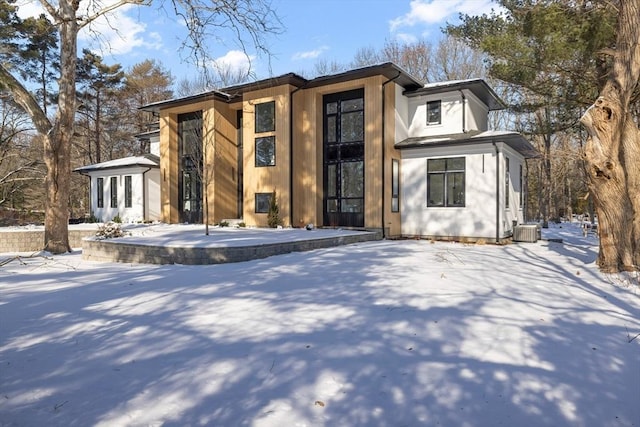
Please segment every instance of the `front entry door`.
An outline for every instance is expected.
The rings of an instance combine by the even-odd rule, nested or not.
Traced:
[[[323,104],[324,190],[324,213],[323,218],[325,226],[364,227],[364,154],[365,150],[364,135],[364,89],[350,91],[323,96]]]

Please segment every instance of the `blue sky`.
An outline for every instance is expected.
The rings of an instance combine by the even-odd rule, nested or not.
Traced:
[[[457,22],[458,13],[477,14],[489,12],[495,5],[489,0],[272,0],[272,4],[283,24],[283,34],[268,36],[268,46],[272,54],[271,59],[257,56],[250,45],[247,52],[251,58],[252,69],[257,79],[291,72],[312,71],[315,63],[321,60],[349,63],[359,49],[366,47],[380,49],[389,38],[409,41],[424,38],[436,42],[441,35],[440,28],[448,22]],[[184,26],[173,16],[160,13],[153,5],[149,7],[131,6],[120,7],[110,17],[108,22],[102,21],[92,27],[101,37],[97,40],[85,31],[79,41],[80,48],[87,47],[102,54],[107,64],[118,63],[127,68],[146,59],[153,59],[162,63],[177,79],[194,77],[197,73],[192,66],[181,61],[177,51],[184,33]],[[247,58],[231,38],[227,41],[211,41],[211,51],[214,58],[230,67],[246,67]],[[36,0],[20,0],[19,13],[24,17],[41,11]],[[83,4],[90,5],[97,0],[85,0]]]

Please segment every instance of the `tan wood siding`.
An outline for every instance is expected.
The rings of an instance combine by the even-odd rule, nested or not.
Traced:
[[[290,226],[290,211],[289,207],[290,201],[290,140],[289,117],[289,94],[294,88],[288,85],[271,88],[243,94],[243,138],[244,178],[243,193],[244,197],[243,216],[245,223],[252,226],[267,226],[267,214],[255,214],[255,194],[276,192],[280,216],[285,226]],[[257,136],[275,136],[275,166],[256,167],[255,162],[255,105],[275,100],[275,131],[270,133],[261,133]]]
[[[207,110],[203,124],[207,130],[204,135],[210,134],[212,135],[202,139],[205,146],[206,161],[203,167],[207,183],[207,188],[209,211],[209,223],[216,223],[223,220],[237,217],[237,188],[238,184],[237,175],[237,157],[238,153],[237,138],[237,112],[221,101],[215,101],[215,108]],[[212,130],[206,126],[213,126]]]
[[[380,228],[382,223],[380,202],[382,192],[381,169],[382,156],[381,87],[384,77],[376,76],[304,90],[304,100],[294,104],[296,131],[294,145],[295,160],[294,199],[295,208],[294,217],[319,225],[322,225],[323,209],[323,114],[322,99],[323,95],[364,88],[365,102],[365,228]]]

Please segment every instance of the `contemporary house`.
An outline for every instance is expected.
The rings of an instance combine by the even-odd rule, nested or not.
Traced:
[[[124,222],[132,222],[155,221],[161,219],[160,210],[160,180],[157,131],[154,136],[152,131],[151,153],[141,156],[133,156],[89,165],[74,169],[74,171],[90,177],[90,205],[93,216],[100,222],[106,222],[118,217]]]
[[[274,191],[284,226],[300,227],[310,223],[323,227],[351,227],[382,231],[386,237],[414,236],[454,239],[504,239],[510,235],[513,224],[523,222],[525,158],[537,156],[530,143],[516,132],[488,130],[488,112],[504,107],[496,94],[482,79],[424,85],[393,63],[385,63],[309,80],[292,73],[277,77],[143,106],[143,110],[154,112],[159,117],[161,220],[170,223],[216,221],[240,217],[248,226],[266,226],[270,200]]]

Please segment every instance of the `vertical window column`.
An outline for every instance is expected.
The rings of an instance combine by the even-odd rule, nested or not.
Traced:
[[[116,177],[111,177],[110,180],[110,207],[113,208],[117,208],[118,206],[118,196],[117,198],[118,187],[117,182],[118,178]]]
[[[392,185],[391,208],[391,212],[399,212],[399,161],[396,159],[392,159]]]
[[[128,175],[124,177],[124,182],[125,186],[124,190],[125,204],[125,208],[131,208],[132,206],[132,176]]]
[[[104,208],[104,178],[101,177],[96,179],[96,190],[97,208]]]
[[[275,166],[276,162],[276,158],[275,135],[271,133],[275,132],[275,101],[261,103],[255,105],[255,167]]]

